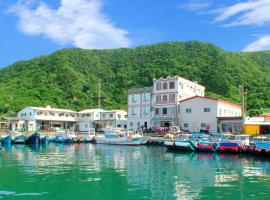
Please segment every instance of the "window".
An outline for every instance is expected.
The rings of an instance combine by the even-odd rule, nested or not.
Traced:
[[[156,83],[156,90],[161,90],[161,83]]]
[[[163,85],[163,90],[167,90],[168,89],[168,85],[167,82],[164,82]]]
[[[120,119],[121,119],[121,114],[117,114],[117,118]]]
[[[156,103],[160,103],[161,101],[161,95],[157,95],[156,98]]]
[[[170,82],[169,85],[169,89],[174,89],[175,87],[175,82]]]
[[[167,100],[167,95],[163,95],[162,100],[163,102],[167,102],[168,98]]]
[[[87,118],[88,117],[92,116],[90,114],[86,114]]]
[[[140,122],[137,122],[137,127],[140,127]]]
[[[148,115],[149,113],[149,108],[148,107],[144,107],[144,113],[143,111],[144,115]]]
[[[132,95],[132,102],[137,102],[137,96],[136,95]]]
[[[130,127],[133,127],[133,122],[130,122]]]
[[[132,115],[136,115],[136,109],[134,108],[132,108]]]
[[[209,108],[204,108],[204,112],[211,112],[211,109]]]
[[[29,115],[31,116],[32,114],[30,111]]]
[[[226,114],[226,109],[224,109],[224,114]]]
[[[113,118],[113,114],[109,114],[109,117],[112,118]]]
[[[206,128],[206,124],[205,123],[201,123],[201,128]]]
[[[106,118],[106,115],[104,114],[102,114],[102,118]]]
[[[155,108],[155,115],[159,115],[159,108]]]
[[[175,94],[170,94],[169,97],[169,102],[173,102],[174,104],[175,100]]]
[[[149,94],[145,93],[143,96],[143,100],[145,101],[149,101]]]
[[[69,117],[69,114],[66,114],[66,117]]]
[[[163,108],[163,115],[167,115],[167,108]]]
[[[188,128],[188,123],[184,123],[184,128]]]
[[[192,109],[191,108],[187,108],[186,111],[186,113],[191,113],[192,111]]]

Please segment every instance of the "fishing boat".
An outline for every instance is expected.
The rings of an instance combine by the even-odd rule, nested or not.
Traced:
[[[164,144],[167,148],[172,150],[187,151],[195,151],[196,147],[192,139],[192,134],[180,134],[176,136],[175,135],[175,139],[165,139]]]
[[[141,143],[141,139],[139,138],[133,138],[131,135],[127,136],[128,135],[118,130],[113,130],[109,131],[107,130],[104,135],[97,135],[95,138],[96,143],[99,144],[119,145],[132,146],[139,146]]]
[[[171,133],[169,133],[165,135],[164,138],[164,146],[168,148],[166,149],[173,150],[175,149],[174,143],[175,139],[174,140],[175,136],[175,135]]]
[[[196,151],[199,152],[216,152],[217,150],[217,144],[219,141],[220,140],[216,137],[204,134],[193,134],[193,138],[194,142],[196,145]]]
[[[223,134],[222,137],[221,141],[218,145],[218,151],[222,153],[240,153],[245,151],[247,146],[249,145],[249,135],[237,135],[227,134]]]
[[[65,134],[63,135],[57,135],[54,137],[53,137],[51,141],[57,143],[72,143],[72,139],[69,135]]]
[[[11,137],[12,140],[12,144],[25,144],[26,142],[27,137],[24,135],[20,133],[18,134],[17,134]]]
[[[3,134],[5,135],[1,135],[1,144],[4,145],[10,145],[11,143],[11,136],[8,134]]]
[[[40,144],[40,137],[39,133],[33,133],[33,134],[29,136],[26,140],[26,144]]]
[[[137,133],[133,135],[131,134],[127,134],[132,136],[132,138],[136,139],[134,138],[139,138],[140,140],[140,144],[142,145],[146,145],[149,140],[149,137],[145,136],[141,133]]]
[[[50,138],[46,135],[40,135],[40,140],[41,144],[45,144],[45,145],[49,143],[50,142]]]
[[[260,156],[270,157],[270,140],[268,136],[258,136],[253,138],[253,153]]]

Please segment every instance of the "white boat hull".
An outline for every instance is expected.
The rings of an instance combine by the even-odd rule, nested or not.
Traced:
[[[141,141],[140,139],[136,139],[120,138],[95,138],[97,144],[101,144],[118,145],[133,146],[137,146],[141,145]]]

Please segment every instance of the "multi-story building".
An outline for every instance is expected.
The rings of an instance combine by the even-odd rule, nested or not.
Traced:
[[[27,107],[17,113],[17,115],[18,116],[9,118],[9,125],[11,130],[16,131],[32,131],[39,130],[43,131],[64,130],[74,130],[76,126],[77,117],[77,113],[75,111],[64,109],[60,109],[52,108],[48,106],[44,108],[42,107]]]
[[[18,112],[16,116],[8,118],[10,130],[24,132],[42,131],[46,132],[50,131],[54,132],[63,131],[72,131],[85,132],[90,131],[94,129],[98,130],[106,128],[118,128],[127,129],[127,112],[123,110],[114,110],[108,111],[101,109],[90,109],[84,110],[80,112],[76,112],[71,110],[51,108],[52,107],[48,106],[44,108],[40,107],[27,107]]]
[[[128,128],[131,129],[135,130],[140,129],[147,129],[151,127],[151,121],[152,117],[151,113],[152,101],[152,87],[144,87],[146,88],[132,89],[128,90]]]
[[[106,111],[102,109],[88,109],[86,110],[85,110],[78,112],[78,117],[77,122],[78,126],[78,130],[82,132],[87,132],[93,129],[96,129],[96,121],[99,121],[101,116],[100,116],[101,114],[99,113]]]
[[[241,118],[242,114],[240,105],[219,99],[212,98],[199,96],[196,96],[180,101],[180,125],[181,129],[193,132],[205,131],[210,132],[217,132],[218,130],[225,129],[225,126],[230,126],[231,129],[234,126],[235,129],[241,129],[242,125],[241,119],[239,122],[239,118]],[[228,123],[223,122],[227,119],[234,119],[232,122]],[[224,124],[222,128],[219,123],[219,122],[221,119]],[[237,117],[238,121],[234,121]],[[232,131],[228,129],[226,130],[232,132]],[[232,124],[236,122],[236,124]]]
[[[193,82],[177,76],[173,76],[175,77],[170,77],[157,79],[153,79],[153,103],[154,111],[152,121],[153,126],[163,126],[168,127],[174,125],[178,125],[179,119],[179,101],[195,96],[204,96],[205,89],[206,88],[196,83],[198,82]]]
[[[123,129],[127,129],[127,112],[124,110],[111,110],[107,111],[104,111],[100,113],[100,120],[96,121],[96,123],[97,129],[102,130],[107,129],[118,128]]]

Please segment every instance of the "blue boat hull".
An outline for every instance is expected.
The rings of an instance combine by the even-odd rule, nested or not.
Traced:
[[[27,138],[27,139],[26,143],[29,144],[40,144],[40,137],[38,133],[35,133],[33,134]]]
[[[1,144],[4,145],[10,145],[11,143],[11,136],[7,136],[1,139]]]

